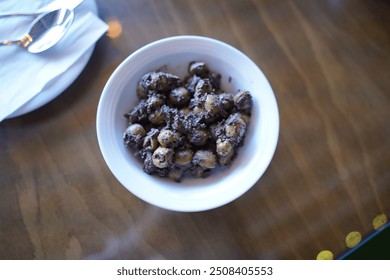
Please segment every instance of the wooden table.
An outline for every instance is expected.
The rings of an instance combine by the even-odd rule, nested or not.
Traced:
[[[359,241],[359,233],[364,239],[378,227],[387,220],[390,214],[390,5],[388,1],[350,0],[301,0],[297,1],[253,0],[188,1],[180,0],[118,0],[114,2],[97,0],[100,17],[111,25],[110,32],[98,42],[89,64],[73,84],[55,100],[31,113],[0,123],[0,259],[316,259],[320,252],[328,249],[335,259]],[[155,40],[170,36],[187,34],[209,36],[233,45],[253,59],[269,79],[278,101],[281,125],[279,142],[274,159],[264,175],[253,188],[234,202],[214,210],[196,213],[177,213],[151,206],[128,192],[114,177],[103,160],[98,146],[95,127],[97,104],[106,81],[120,62],[137,49]]]

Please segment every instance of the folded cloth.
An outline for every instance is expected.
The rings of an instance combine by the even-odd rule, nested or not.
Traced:
[[[0,46],[0,122],[34,97],[40,93],[45,86],[65,72],[104,34],[107,29],[107,25],[83,5],[81,5],[75,9],[75,16],[73,24],[62,39],[54,46],[50,49],[41,53],[36,54],[32,54],[21,47],[15,46]],[[26,26],[26,17],[9,17],[5,18],[0,18],[0,27],[1,41],[8,39],[12,39],[21,37],[20,30],[26,31],[28,24]],[[33,11],[51,2],[49,1],[25,1],[3,0],[0,3],[0,12],[3,13],[9,11]],[[15,27],[15,22],[20,24]],[[30,17],[29,22],[33,21]],[[3,36],[9,36],[4,39]]]

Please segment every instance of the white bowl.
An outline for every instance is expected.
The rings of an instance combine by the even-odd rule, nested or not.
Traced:
[[[251,188],[260,178],[270,163],[276,148],[279,131],[279,118],[276,100],[273,92],[266,78],[257,65],[241,52],[225,43],[210,38],[194,36],[177,36],[156,41],[147,45],[136,51],[120,64],[109,79],[102,93],[97,110],[97,137],[102,154],[108,166],[116,178],[132,193],[144,201],[162,208],[176,211],[191,212],[213,209],[228,203],[239,197]],[[221,88],[226,91],[235,92],[239,89],[250,91],[253,97],[253,104],[251,120],[243,146],[239,149],[237,157],[229,168],[221,170],[211,175],[207,178],[198,178],[184,179],[179,184],[168,179],[149,175],[143,172],[141,163],[123,144],[122,135],[127,126],[127,122],[123,115],[129,111],[138,101],[136,94],[137,83],[144,74],[162,67],[167,67],[167,71],[175,74],[182,78],[186,75],[189,61],[205,61],[211,70],[222,75]]]

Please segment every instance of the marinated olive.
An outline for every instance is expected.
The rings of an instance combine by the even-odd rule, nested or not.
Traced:
[[[200,165],[199,166],[204,168],[211,169],[215,168],[217,163],[217,159],[215,155],[212,151],[208,150],[199,150],[194,154],[192,162],[196,165]]]
[[[144,158],[144,163],[143,170],[148,174],[153,175],[157,175],[161,177],[166,177],[168,174],[168,168],[159,168],[154,165],[153,160],[153,154],[149,153],[146,153],[146,155]]]
[[[166,119],[167,115],[168,112],[162,108],[159,109],[152,113],[148,116],[149,121],[154,125],[160,125],[164,123]]]
[[[190,98],[190,94],[188,90],[187,89],[183,87],[179,87],[172,90],[169,95],[169,103],[176,107],[180,107],[187,106],[189,102]]]
[[[197,84],[201,79],[201,77],[194,75],[192,76],[187,78],[185,84],[185,88],[187,88],[191,94],[194,94],[195,90],[195,88]]]
[[[143,144],[143,148],[147,151],[148,151],[152,152],[156,150],[159,145],[159,143],[157,139],[157,136],[159,132],[157,129],[152,128],[147,134],[144,139]]]
[[[220,110],[218,99],[217,95],[213,94],[208,94],[205,100],[204,108],[212,115],[213,115],[217,114]]]
[[[234,103],[237,109],[241,111],[250,111],[252,107],[252,97],[248,91],[239,91],[234,97]]]
[[[173,180],[177,182],[181,182],[180,181],[184,174],[183,175],[183,170],[176,168],[169,170],[168,175],[167,175],[169,179]]]
[[[173,130],[180,133],[186,133],[188,124],[187,117],[185,114],[180,111],[177,111],[174,115],[173,119],[171,121],[171,125],[170,125]]]
[[[129,113],[124,114],[124,116],[128,119],[129,123],[133,123],[140,122],[147,118],[148,117],[147,112],[147,108],[146,101],[144,100],[142,100],[139,104],[130,110]]]
[[[168,147],[173,148],[178,146],[179,137],[178,134],[170,130],[166,129],[160,132],[157,138],[160,145],[164,147]]]
[[[206,172],[209,170],[198,166],[191,168],[191,175],[196,178],[202,178],[207,177],[207,176],[209,172]]]
[[[213,92],[213,88],[209,80],[210,79],[200,79],[196,85],[195,90],[195,98],[200,97],[206,93],[210,93]]]
[[[152,153],[148,152],[150,153],[145,153],[145,155],[143,159],[144,161],[143,170],[148,174],[154,174],[158,168],[153,164],[152,155]]]
[[[131,124],[126,130],[123,136],[124,141],[126,146],[132,145],[138,147],[140,146],[143,137],[145,136],[146,132],[143,126],[139,124]]]
[[[237,141],[241,141],[242,138],[245,133],[246,129],[246,125],[245,123],[239,116],[235,115],[231,115],[226,122],[225,129],[225,133],[227,137],[231,138],[233,137],[237,139]]]
[[[227,139],[223,140],[220,138],[216,141],[216,151],[218,156],[226,156],[230,154],[234,151],[234,146],[231,140]]]
[[[195,130],[191,132],[188,136],[190,143],[195,144],[193,145],[200,146],[205,145],[208,139],[208,134],[206,130],[200,129],[195,129]]]
[[[150,97],[146,100],[147,108],[147,112],[150,113],[155,111],[163,105],[165,104],[165,100],[163,95],[159,94],[154,94],[152,95],[148,96]]]
[[[184,150],[179,150],[175,152],[174,157],[174,164],[177,166],[186,166],[190,165],[193,157],[194,152],[192,150],[188,149],[182,149]]]
[[[210,133],[211,139],[216,140],[222,135],[224,135],[224,131],[225,127],[224,125],[224,121],[222,121],[218,123],[214,123],[210,125]]]
[[[221,75],[217,73],[211,72],[207,65],[203,62],[199,62],[195,61],[190,63],[189,66],[188,73],[196,77],[204,78],[208,78],[212,86],[215,90],[219,90],[220,89],[220,85]]]
[[[210,73],[208,77],[213,88],[216,92],[220,92],[221,75],[217,73],[211,72]]]
[[[219,101],[219,106],[220,106],[225,110],[231,110],[231,109],[234,105],[234,99],[232,94],[226,93],[222,93],[218,95]]]
[[[225,156],[220,156],[218,157],[218,161],[221,166],[223,166],[231,164],[232,161],[234,157],[235,152],[234,151],[233,149],[232,152],[228,154]]]
[[[157,167],[158,168],[166,168],[172,163],[173,153],[174,153],[172,149],[163,147],[159,147],[153,152],[152,159],[153,165]]]
[[[209,70],[206,64],[207,63],[194,61],[189,64],[189,68],[188,71],[191,75],[195,75],[200,77],[205,78],[208,76],[210,71]]]
[[[148,92],[144,91],[144,88],[140,82],[137,86],[136,92],[139,99],[144,99],[148,97]]]

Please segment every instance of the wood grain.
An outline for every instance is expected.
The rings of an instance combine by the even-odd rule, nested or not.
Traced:
[[[198,1],[162,0],[117,0],[114,5],[108,1],[97,0],[101,19],[108,22],[114,20],[122,25],[122,33],[116,39],[105,36],[98,42],[90,62],[76,81],[59,97],[34,112],[0,123],[0,259],[315,259],[320,251],[328,249],[337,257],[346,252],[345,236],[352,231],[359,231],[364,238],[374,231],[372,221],[379,213],[390,217],[390,99],[390,3],[382,0],[311,1],[235,0]],[[281,128],[277,151],[268,170],[250,191],[232,203],[214,210],[197,213],[175,213],[146,204],[125,190],[109,171],[102,157],[97,143],[95,127],[97,103],[105,83],[117,65],[139,47],[160,38],[186,34],[209,36],[226,42],[240,49],[255,61],[269,79],[277,98],[280,112]]]

